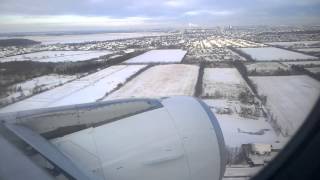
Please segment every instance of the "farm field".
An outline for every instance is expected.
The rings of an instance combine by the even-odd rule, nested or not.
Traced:
[[[293,135],[303,122],[313,107],[320,94],[320,83],[313,79],[308,76],[302,75],[298,76],[272,76],[250,77],[251,80],[256,84],[259,95],[263,95],[267,97],[267,102],[266,106],[270,111],[273,118],[281,128],[281,132],[285,135]]]
[[[301,61],[297,62],[281,62],[284,64],[289,66],[294,65],[305,67],[306,66],[318,66],[320,65],[320,61]]]
[[[316,47],[314,48],[310,48],[296,49],[298,51],[302,52],[315,56],[320,57],[320,47]]]
[[[273,42],[267,43],[265,44],[273,45],[277,45],[287,47],[309,47],[320,43],[320,41],[294,41],[290,42]]]
[[[305,48],[301,49],[296,49],[296,50],[304,52],[320,52],[320,48]]]
[[[187,95],[192,96],[194,93],[198,75],[198,71],[199,67],[194,65],[171,64],[173,65],[160,65],[154,66],[148,69],[138,76],[133,79],[118,90],[108,96],[103,100],[117,99],[121,98],[142,97],[146,97],[150,98],[157,97],[161,97],[179,95]]]
[[[72,62],[89,60],[94,58],[113,53],[110,51],[41,51],[43,52],[38,52],[27,54],[12,56],[8,57],[0,58],[0,62],[23,61],[28,61],[49,62]]]
[[[221,98],[222,97],[229,98],[233,99],[238,98],[239,93],[246,90],[247,88],[245,81],[242,78],[239,72],[234,68],[205,68],[204,70],[203,83],[202,88],[203,86],[203,91],[202,96],[205,97]]]
[[[234,39],[218,37],[212,37],[210,38],[209,39],[210,44],[211,43],[213,47],[225,47],[229,46],[236,47],[262,47],[266,45],[258,43],[257,43],[241,39]]]
[[[209,105],[210,109],[212,110],[216,117],[222,130],[226,145],[229,147],[239,147],[243,144],[254,143],[260,143],[273,144],[278,139],[275,133],[269,123],[265,121],[265,117],[254,118],[256,119],[245,117],[240,117],[237,113],[233,112],[229,114],[222,114],[217,112],[216,110],[226,108],[234,109],[234,105],[240,102],[235,101],[231,101],[224,99],[204,99],[204,102]]]
[[[155,36],[166,35],[166,33],[156,32],[139,32],[135,33],[105,33],[85,34],[81,34],[75,35],[77,34],[71,35],[44,35],[24,36],[19,36],[19,38],[23,38],[41,42],[43,44],[47,45],[60,43],[61,44],[76,43],[80,43],[98,41],[118,40],[122,39],[135,38],[151,36]],[[8,37],[1,37],[1,39],[5,39],[10,38]],[[17,37],[9,37],[11,38],[15,38]]]
[[[34,78],[33,79],[10,86],[8,89],[9,92],[7,92],[8,96],[5,97],[0,99],[0,103],[6,104],[14,101],[14,100],[32,95],[35,93],[46,90],[51,89],[55,87],[67,83],[65,82],[71,81],[77,78],[77,76],[75,75],[65,75],[49,74],[51,75],[46,75]]]
[[[304,68],[307,70],[312,73],[316,74],[320,74],[320,67],[313,67],[311,68]]]
[[[32,95],[35,90],[39,91],[47,89],[50,89],[59,85],[61,85],[69,81],[71,81],[77,78],[77,76],[75,75],[65,75],[49,74],[51,75],[46,75],[38,77],[19,83],[13,85],[9,87],[9,91],[13,91],[13,93],[9,93],[10,95],[4,99],[6,99],[15,98],[21,96],[27,96]]]
[[[25,110],[41,108],[77,104],[85,103],[94,102],[103,97],[108,93],[114,89],[120,84],[124,83],[128,78],[146,66],[144,65],[133,65],[129,66],[123,65],[117,65],[119,66],[114,66],[101,70],[97,72],[84,77],[65,84],[64,85],[31,97],[27,99],[21,101],[10,105],[0,109],[0,113]]]
[[[236,147],[240,148],[242,144],[256,143],[269,144],[274,144],[279,138],[277,134],[274,131],[269,122],[266,121],[267,118],[263,116],[262,110],[259,105],[254,103],[254,99],[249,100],[248,103],[242,103],[240,96],[241,93],[247,94],[247,96],[253,96],[246,83],[241,76],[237,69],[233,68],[204,68],[203,87],[203,92],[202,96],[204,100],[209,106],[217,118],[221,127],[225,140],[227,146],[232,148]],[[238,137],[240,138],[233,138]]]
[[[271,75],[278,72],[283,71],[281,72],[289,71],[291,68],[287,66],[277,62],[258,62],[256,63],[252,63],[245,65],[247,69],[249,75]]]
[[[315,60],[319,58],[312,56],[286,50],[272,47],[264,47],[262,48],[240,48],[240,50],[249,55],[254,59],[258,61],[279,61],[284,60],[282,61],[295,60]]]
[[[125,62],[126,63],[177,63],[181,62],[183,58],[187,52],[183,50],[177,49],[166,49],[164,50],[152,50],[147,52],[143,54],[130,59]]]

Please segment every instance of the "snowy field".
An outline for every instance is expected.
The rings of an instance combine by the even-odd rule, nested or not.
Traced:
[[[255,63],[247,64],[246,67],[249,74],[269,75],[273,75],[271,74],[274,73],[280,70],[285,71],[291,70],[289,69],[291,68],[287,66],[279,63],[277,62],[257,62],[259,63]]]
[[[268,61],[279,60],[277,61],[284,60],[315,60],[319,58],[312,56],[299,53],[286,50],[272,47],[264,47],[262,48],[240,48],[243,52],[249,55],[254,59],[258,61]]]
[[[302,52],[320,52],[320,48],[305,48],[301,49],[295,49]]]
[[[173,65],[158,65],[150,68],[138,76],[133,79],[118,90],[108,96],[105,100],[114,99],[136,97],[146,97],[150,98],[155,97],[161,97],[177,95],[186,95],[193,96],[195,87],[197,81],[198,71],[199,67],[194,65],[171,64]]]
[[[241,39],[234,39],[221,37],[217,37],[213,36],[208,38],[210,40],[204,40],[203,42],[205,45],[210,43],[211,45],[209,48],[212,46],[213,47],[225,47],[229,46],[236,47],[262,47],[266,45],[258,43],[257,43]]]
[[[298,62],[283,62],[283,64],[290,66],[290,65],[305,66],[318,66],[320,65],[320,61],[300,61]]]
[[[253,119],[241,117],[235,113],[229,114],[220,114],[215,112],[215,108],[222,108],[227,107],[233,109],[235,102],[222,99],[216,100],[218,99],[204,99],[204,102],[209,105],[210,109],[212,110],[216,117],[222,130],[225,142],[227,146],[232,147],[239,147],[243,144],[254,143],[260,143],[273,144],[277,140],[277,136],[268,122],[267,123],[263,117],[261,117],[258,119]],[[252,133],[256,133],[261,131],[261,134],[249,134]]]
[[[8,96],[4,98],[0,99],[0,102],[9,102],[9,103],[13,101],[13,99],[17,99],[32,95],[35,93],[46,90],[51,89],[57,86],[64,84],[69,81],[73,80],[77,78],[77,76],[73,75],[65,75],[49,74],[51,75],[46,75],[34,78],[30,80],[10,86],[8,89],[9,89]]]
[[[276,76],[254,77],[249,78],[257,85],[258,93],[261,95],[267,95],[267,108],[270,109],[272,115],[282,129],[282,132],[287,135],[292,135],[300,126],[306,118],[320,94],[320,83],[308,76],[303,75],[299,76]]]
[[[0,113],[24,110],[59,106],[94,102],[103,97],[108,93],[114,89],[120,84],[125,82],[128,78],[146,66],[144,65],[132,65],[128,66],[122,65],[117,66],[113,66],[102,70],[84,77],[65,84],[64,85],[42,93],[0,109]]]
[[[320,74],[320,67],[313,67],[311,68],[304,68],[307,70],[312,73],[316,74]]]
[[[183,58],[187,52],[179,49],[167,49],[163,50],[152,50],[147,52],[143,54],[130,59],[125,62],[126,63],[176,63],[181,62]]]
[[[222,180],[247,180],[251,179],[251,177],[255,175],[258,171],[263,168],[263,166],[247,167],[242,167],[236,166],[238,167],[226,167],[226,170],[224,176]]]
[[[134,33],[103,33],[89,34],[69,35],[44,35],[24,36],[19,36],[20,39],[21,38],[28,39],[41,42],[41,43],[46,45],[50,44],[54,44],[61,43],[59,44],[76,43],[80,43],[98,41],[117,40],[122,39],[135,38],[151,36],[157,36],[166,35],[166,33],[158,32],[138,32]],[[19,38],[18,37],[1,37],[1,39],[15,38]]]
[[[239,72],[234,68],[205,68],[204,72],[203,81],[203,91],[202,96],[208,97],[221,98],[219,97],[229,98],[233,98],[231,99],[237,98],[239,93],[247,88],[245,81],[242,78]]]
[[[29,61],[48,62],[70,62],[83,61],[95,58],[105,55],[113,53],[109,51],[41,51],[43,52],[38,52],[27,54],[12,56],[8,57],[0,58],[0,62],[22,61]]]
[[[265,44],[273,45],[277,45],[286,47],[297,46],[307,46],[305,47],[311,46],[317,44],[319,44],[320,42],[320,41],[294,41],[292,42],[275,42],[267,43]]]

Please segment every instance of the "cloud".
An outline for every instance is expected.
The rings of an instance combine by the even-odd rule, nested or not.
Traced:
[[[151,20],[151,18],[143,17],[134,17],[118,18],[114,18],[106,16],[86,16],[72,15],[68,15],[34,16],[21,16],[17,15],[15,16],[2,16],[0,19],[0,25],[4,25],[21,24],[21,25],[36,24],[40,25],[43,24],[61,25],[76,26],[118,26],[137,25],[141,25],[145,23],[149,20]]]
[[[318,0],[267,0],[269,1],[262,0],[258,0],[260,3],[267,4],[274,6],[289,6],[287,5],[296,6],[307,6],[317,4],[319,4],[320,1]]]
[[[171,7],[183,7],[187,5],[189,4],[187,3],[191,3],[186,0],[168,0],[164,2],[165,5]]]
[[[168,6],[175,7],[179,7],[184,5],[183,1],[175,0],[168,0],[170,1],[166,1],[164,4]]]
[[[283,22],[300,24],[305,22],[319,24],[320,20],[320,0],[222,0],[130,0],[33,0],[1,0],[0,11],[0,29],[20,28],[24,25],[32,26],[36,30],[41,27],[53,27],[56,25],[69,27],[71,26],[91,28],[104,27],[125,27],[130,28],[134,26],[141,28],[156,24],[165,27],[176,27],[182,24],[188,27],[188,23],[203,25],[218,25],[221,23],[230,24],[237,23],[237,25],[258,24],[275,24],[278,22]]]
[[[184,15],[189,16],[195,16],[204,15],[221,16],[227,16],[232,15],[236,13],[236,11],[224,10],[217,11],[211,10],[194,10],[192,11],[188,11],[184,13]]]

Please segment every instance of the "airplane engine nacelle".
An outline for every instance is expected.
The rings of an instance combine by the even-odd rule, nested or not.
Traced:
[[[161,180],[176,180],[180,179],[205,180],[221,180],[225,170],[225,146],[221,130],[215,117],[206,104],[200,100],[189,97],[173,97],[158,100],[150,99],[123,100],[88,104],[29,111],[6,115],[5,122],[7,128],[15,133],[54,165],[65,171],[64,173],[76,177],[75,171],[69,172],[70,167],[64,168],[50,154],[46,154],[40,143],[37,144],[20,130],[19,126],[26,128],[48,141],[61,157],[70,161],[74,166],[78,170],[90,179],[121,180],[140,180],[144,179]]]

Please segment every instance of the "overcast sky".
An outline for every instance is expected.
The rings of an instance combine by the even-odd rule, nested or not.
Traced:
[[[200,26],[243,25],[284,25],[307,24],[319,24],[320,20],[320,0],[0,0],[0,32],[42,31],[81,30],[114,30],[119,29],[123,30],[140,29]]]

